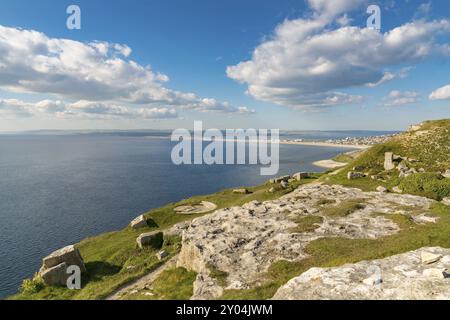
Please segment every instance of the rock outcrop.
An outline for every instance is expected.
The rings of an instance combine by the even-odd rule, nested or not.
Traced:
[[[385,259],[370,261],[364,261],[354,264],[349,264],[335,268],[312,268],[298,277],[291,280],[285,285],[279,288],[273,299],[278,300],[314,300],[321,299],[342,300],[385,300],[450,299],[450,280],[448,272],[450,265],[450,249],[436,248],[422,248],[422,249],[403,254],[393,256]]]
[[[66,282],[69,275],[67,273],[67,268],[71,266],[79,266],[81,273],[86,272],[86,268],[84,262],[78,249],[74,245],[70,245],[54,252],[48,256],[43,259],[43,264],[39,272],[39,274],[43,280],[46,285],[53,286],[62,286],[66,285]]]
[[[144,215],[140,215],[131,222],[130,225],[132,229],[138,229],[143,228],[148,226],[147,223],[147,221]]]
[[[216,209],[217,205],[211,202],[205,201],[203,201],[198,204],[180,206],[175,208],[174,211],[179,214],[187,215],[200,214],[210,212]]]
[[[261,281],[261,277],[271,264],[279,260],[298,261],[306,257],[304,249],[310,242],[319,238],[336,236],[353,239],[373,239],[397,233],[401,229],[389,218],[389,214],[408,214],[398,208],[410,206],[416,210],[422,209],[423,213],[427,213],[432,200],[416,196],[374,192],[363,192],[357,189],[316,184],[308,184],[277,200],[262,202],[254,201],[243,206],[219,210],[207,216],[195,219],[183,233],[182,248],[177,265],[199,273],[194,287],[201,288],[195,295],[197,299],[212,299],[217,297],[208,295],[206,287],[213,287],[215,292],[219,292],[216,287],[220,285],[210,276],[212,267],[228,275],[225,283],[220,286],[228,289],[244,289],[256,285]],[[340,216],[328,216],[323,210],[356,198],[364,204],[351,214]],[[310,216],[322,216],[322,222],[317,224],[316,229],[310,232],[295,232],[296,220]],[[336,203],[321,204],[328,199],[334,199]],[[209,284],[201,283],[203,279]]]
[[[394,157],[394,154],[391,152],[386,152],[385,155],[384,168],[386,171],[393,170],[395,167],[395,165],[393,161]]]
[[[141,234],[136,240],[137,244],[139,248],[150,247],[154,249],[160,249],[163,243],[163,233],[158,231],[153,231],[155,232],[150,232]]]

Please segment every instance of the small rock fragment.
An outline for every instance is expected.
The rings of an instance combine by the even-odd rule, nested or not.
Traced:
[[[427,265],[432,264],[440,260],[443,257],[440,255],[428,252],[422,252],[421,255],[421,260],[423,264]]]

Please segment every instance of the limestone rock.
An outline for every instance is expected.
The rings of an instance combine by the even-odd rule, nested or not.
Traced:
[[[395,234],[400,230],[399,226],[388,217],[399,213],[394,204],[414,210],[421,209],[426,214],[433,201],[429,199],[417,196],[374,192],[364,192],[358,189],[335,185],[307,184],[278,199],[263,202],[253,201],[240,207],[220,209],[209,215],[194,219],[183,233],[182,247],[176,266],[195,271],[199,274],[208,275],[211,265],[228,275],[226,281],[228,287],[239,288],[251,287],[258,282],[271,265],[278,260],[300,261],[308,256],[304,249],[312,241],[323,238],[336,237],[351,239],[375,239]],[[338,205],[342,202],[361,198],[362,208],[344,217],[326,215],[321,211],[328,207]],[[317,216],[322,218],[316,229],[308,232],[295,232],[297,225],[294,221],[307,216]],[[201,281],[206,277],[198,277],[197,286],[203,288]],[[324,203],[323,199],[334,199],[333,203]],[[367,279],[372,274],[368,274],[360,280]],[[208,298],[206,293],[201,298]]]
[[[412,218],[415,223],[419,224],[436,223],[438,220],[438,218],[436,217],[427,216],[426,214],[420,214],[422,215],[413,216]]]
[[[139,248],[150,247],[156,249],[162,248],[161,247],[163,243],[163,233],[158,231],[153,231],[155,232],[144,233],[139,236],[136,240],[137,244]]]
[[[85,273],[86,269],[83,260],[78,249],[73,245],[65,247],[54,252],[48,256],[43,259],[43,268],[46,269],[54,267],[64,262],[69,266],[75,265],[80,267],[81,271]]]
[[[300,181],[303,179],[306,179],[310,177],[309,173],[305,172],[301,172],[294,174],[293,177],[295,180]]]
[[[68,265],[64,262],[50,268],[44,269],[40,272],[40,275],[45,284],[49,286],[65,286],[68,278],[70,275],[67,274],[67,271]]]
[[[423,274],[424,277],[431,278],[441,279],[445,279],[445,269],[433,268],[429,268],[431,269],[425,269],[422,274]]]
[[[388,191],[388,189],[382,186],[380,186],[376,188],[377,191],[381,193],[387,193]]]
[[[401,190],[400,187],[396,186],[392,188],[392,191],[395,193],[402,194],[403,192],[402,188]]]
[[[288,175],[287,176],[283,176],[278,178],[272,179],[271,178],[270,183],[274,184],[279,183],[283,182],[281,181],[286,181],[286,182],[292,177]]]
[[[284,189],[287,189],[289,185],[286,181],[282,181],[281,183],[281,187]]]
[[[398,170],[401,171],[408,171],[409,169],[407,165],[403,162],[401,162],[397,167]]]
[[[156,254],[157,259],[161,261],[162,260],[169,256],[169,254],[164,250],[160,251]]]
[[[448,206],[450,206],[450,197],[447,197],[443,199],[442,202],[444,204]]]
[[[222,295],[224,291],[222,287],[217,284],[215,279],[212,279],[209,275],[205,273],[200,273],[202,274],[198,274],[196,280],[193,285],[193,295],[190,300],[200,300],[219,299]]]
[[[421,254],[421,260],[423,264],[427,265],[432,264],[438,261],[442,258],[442,255],[438,254],[430,253],[432,252],[423,251]]]
[[[395,166],[393,162],[393,153],[391,152],[386,152],[385,155],[384,169],[387,171],[392,170],[396,167]]]
[[[355,172],[351,171],[349,172],[348,172],[347,176],[348,180],[351,180],[360,178],[364,178],[365,176],[365,174],[360,172]]]
[[[396,300],[450,300],[450,287],[449,282],[444,273],[450,264],[450,249],[436,248],[424,248],[418,250],[373,261],[364,261],[354,264],[349,264],[335,268],[314,268],[291,280],[285,285],[278,289],[273,299],[278,300]],[[449,257],[445,264],[443,259],[431,268],[421,264],[421,256],[424,252]],[[374,264],[380,268],[379,273],[372,275]]]
[[[184,231],[189,227],[190,223],[189,221],[185,221],[174,225],[169,229],[166,232],[165,230],[165,235],[170,237],[171,236],[182,236],[183,231]]]
[[[450,168],[449,170],[445,170],[447,171],[443,173],[442,176],[446,178],[450,178]]]
[[[175,212],[179,214],[186,215],[200,214],[210,212],[216,209],[217,205],[211,202],[206,201],[202,201],[198,204],[188,205],[179,206],[174,209]]]
[[[247,189],[243,188],[241,189],[237,189],[233,190],[233,193],[238,194],[243,194],[245,195],[250,193],[251,192]]]
[[[140,215],[131,222],[130,225],[132,229],[137,229],[147,227],[147,221],[144,215]]]
[[[42,278],[45,284],[51,286],[65,286],[67,279],[69,276],[66,271],[68,267],[73,266],[78,266],[82,273],[86,272],[86,268],[83,260],[79,252],[79,250],[72,245],[70,245],[54,252],[48,256],[43,259],[43,263],[41,268],[39,274]]]

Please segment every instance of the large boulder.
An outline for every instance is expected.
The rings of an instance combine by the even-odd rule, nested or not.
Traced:
[[[292,177],[288,175],[286,176],[284,176],[276,178],[270,180],[270,183],[275,184],[283,182],[281,181],[285,181],[287,182]]]
[[[54,252],[48,256],[43,259],[43,268],[48,269],[56,266],[64,262],[69,266],[75,265],[79,267],[82,272],[85,272],[86,270],[84,262],[78,249],[73,245],[65,247]]]
[[[40,275],[45,284],[51,286],[64,286],[66,285],[69,274],[67,274],[67,271],[68,265],[64,262],[56,266],[46,269],[41,270]]]
[[[67,274],[67,269],[71,266],[78,266],[82,273],[86,272],[86,268],[84,262],[78,249],[71,245],[54,252],[48,256],[43,259],[43,264],[39,272],[39,274],[43,280],[46,285],[51,286],[66,286],[67,278],[71,275]]]
[[[450,250],[442,248],[423,248],[418,250],[373,261],[365,261],[334,268],[313,268],[291,280],[285,285],[279,288],[273,299],[278,300],[404,300],[438,300],[450,298],[450,281],[447,276],[447,271],[450,266]]]
[[[159,249],[162,247],[164,234],[162,232],[158,231],[153,231],[155,232],[144,233],[139,236],[136,240],[137,244],[139,248],[149,247],[155,249]]]
[[[248,189],[244,188],[240,189],[234,189],[233,192],[235,194],[242,194],[247,195],[245,194],[250,194],[250,191]]]
[[[144,215],[140,215],[131,222],[130,225],[132,229],[138,229],[143,228],[148,226],[147,221]]]
[[[364,173],[351,171],[349,172],[348,172],[347,176],[348,180],[351,180],[360,178],[364,178],[366,175]]]
[[[387,171],[393,170],[395,167],[395,165],[393,161],[394,155],[392,152],[386,152],[385,154],[384,169]]]

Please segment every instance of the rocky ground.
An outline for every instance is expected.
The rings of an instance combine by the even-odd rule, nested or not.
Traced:
[[[450,250],[439,248],[423,248],[419,250],[374,261],[365,261],[354,264],[350,264],[335,268],[312,268],[298,277],[293,279],[278,290],[273,298],[277,300],[307,300],[328,299],[339,300],[344,299],[389,300],[450,299],[450,270]]]
[[[428,209],[433,201],[423,197],[377,192],[364,192],[358,189],[318,184],[306,185],[279,199],[262,203],[252,202],[243,206],[219,210],[207,216],[195,219],[183,233],[182,249],[176,266],[196,271],[198,275],[194,287],[193,299],[210,299],[219,298],[225,289],[245,289],[256,285],[263,281],[262,276],[268,269],[271,264],[281,259],[292,261],[298,261],[306,257],[304,249],[311,241],[326,237],[341,237],[353,239],[374,239],[394,234],[400,231],[399,226],[389,218],[390,214],[413,214],[413,218],[416,223],[435,223],[436,219],[429,214]],[[305,230],[298,230],[303,218],[313,218],[314,223]],[[225,276],[222,282],[210,275],[218,271]]]

